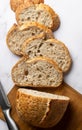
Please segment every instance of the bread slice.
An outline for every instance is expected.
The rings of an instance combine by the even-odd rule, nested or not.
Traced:
[[[54,37],[52,31],[46,27],[38,23],[34,22],[28,22],[24,24],[21,26],[17,26],[15,23],[9,31],[7,35],[6,42],[7,40],[7,44],[10,50],[14,53],[18,55],[21,55],[21,47],[24,41],[25,41],[29,38],[33,36],[35,36],[41,33],[46,33],[46,37],[47,39],[52,38]]]
[[[28,5],[30,3],[28,2],[35,4],[45,3],[44,2],[44,0],[10,0],[10,5],[12,10],[15,12],[18,7],[22,4],[24,4]]]
[[[45,35],[43,34],[41,34],[37,36],[29,39],[26,41],[25,42],[22,46],[22,54],[25,55],[26,55],[31,59],[35,57],[40,56],[48,57],[55,61],[64,73],[65,72],[66,72],[70,69],[71,65],[71,57],[67,48],[64,44],[64,43],[61,42],[55,39],[51,39],[45,40]]]
[[[26,57],[22,57],[24,58],[21,58],[13,68],[12,71],[12,78],[15,84],[19,86],[26,86],[30,87],[28,86],[35,87],[59,87],[57,86],[61,85],[63,79],[63,75],[61,70],[60,70],[56,64],[56,63],[51,60],[47,58],[37,57],[30,60],[29,61]]]
[[[69,98],[65,96],[61,96],[48,93],[44,92],[37,91],[33,90],[20,88],[19,90],[18,88],[16,99],[16,109],[18,114],[20,118],[24,120],[26,122],[34,126],[45,128],[51,127],[54,126],[60,121],[64,114],[67,108],[69,102]]]
[[[41,3],[42,4],[37,4],[31,5],[33,4],[25,5],[21,5],[17,8],[16,13],[16,19],[18,23],[18,24],[22,24],[27,21],[35,22],[39,22],[40,24],[44,25],[53,30],[57,30],[60,24],[59,16],[54,12],[52,8],[45,4]]]

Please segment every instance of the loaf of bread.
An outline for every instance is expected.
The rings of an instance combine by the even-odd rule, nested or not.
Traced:
[[[45,4],[41,3],[42,4],[34,4],[24,5],[24,4],[19,6],[16,11],[16,19],[18,23],[18,24],[22,24],[26,22],[26,21],[37,22],[48,27],[49,28],[53,30],[57,30],[60,24],[59,16],[54,12],[52,8]]]
[[[55,39],[51,30],[55,31],[56,30],[58,29],[60,25],[60,21],[59,17],[49,5],[43,4],[45,0],[10,0],[11,9],[15,12],[18,25],[14,24],[10,30],[9,31],[6,38],[7,44],[10,50],[15,54],[20,56],[23,55],[23,56],[14,66],[11,73],[13,82],[18,86],[26,87],[30,88],[28,89],[21,88],[17,90],[16,103],[16,109],[19,116],[22,119],[27,123],[34,126],[38,127],[47,128],[52,127],[58,123],[62,118],[66,110],[69,103],[69,98],[65,96],[56,95],[44,92],[42,92],[30,89],[31,87],[34,88],[38,87],[40,90],[40,87],[46,88],[57,87],[61,85],[63,80],[63,72],[67,72],[69,69],[71,65],[71,58],[68,50],[66,46],[61,42]]]
[[[63,78],[63,74],[61,70],[60,70],[56,64],[56,63],[49,59],[48,58],[38,57],[32,59],[30,60],[26,58],[28,57],[22,57],[12,69],[12,78],[15,84],[19,86],[26,86],[30,87],[28,86],[35,87],[59,87],[57,86],[61,85]]]
[[[63,72],[67,72],[70,68],[71,64],[71,57],[67,48],[64,44],[64,43],[61,42],[55,39],[51,39],[45,40],[45,34],[41,34],[37,36],[29,39],[26,41],[25,42],[22,47],[22,54],[25,55],[26,55],[31,59],[35,57],[40,56],[48,57],[55,61],[61,69]]]
[[[60,121],[64,114],[67,108],[69,102],[69,98],[65,96],[61,96],[48,93],[44,92],[37,91],[33,90],[20,88],[20,90],[19,88],[17,92],[16,105],[16,109],[19,116],[22,119],[26,122],[34,126],[43,127],[41,128],[46,128],[54,126]]]
[[[24,4],[28,5],[30,3],[37,4],[44,3],[44,0],[10,0],[10,5],[12,10],[15,12],[18,7],[22,4]]]
[[[14,53],[18,55],[21,55],[21,47],[24,42],[25,41],[29,38],[33,36],[35,36],[41,33],[46,33],[46,38],[49,39],[54,37],[52,31],[43,25],[40,24],[35,22],[28,22],[24,24],[21,26],[17,26],[15,23],[9,31],[7,35],[6,42],[7,40],[7,44],[10,50]]]

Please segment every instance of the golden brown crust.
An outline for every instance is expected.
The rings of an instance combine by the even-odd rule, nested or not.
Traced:
[[[41,3],[41,4],[36,5],[38,4],[32,5],[34,4],[24,5],[24,4],[19,6],[16,11],[16,19],[18,24],[23,24],[19,22],[19,18],[20,20],[19,15],[25,8],[27,8],[31,6],[36,6],[37,9],[41,9],[45,10],[50,13],[52,21],[51,27],[49,27],[51,30],[56,31],[60,25],[60,21],[59,17],[51,7],[45,4]]]
[[[13,25],[8,32],[6,38],[6,42],[8,47],[12,52],[13,53],[19,55],[19,53],[17,53],[10,49],[10,44],[9,46],[8,40],[10,36],[13,32],[14,31],[18,29],[18,25],[17,24],[13,24]]]
[[[37,4],[44,3],[44,0],[10,0],[10,5],[12,10],[15,12],[18,7],[22,4],[24,4],[28,5],[30,3]]]
[[[51,127],[55,125],[60,121],[64,114],[67,108],[69,102],[69,98],[67,97],[63,97],[65,98],[64,100],[61,95],[61,100],[56,98],[56,99],[42,97],[40,96],[38,97],[28,93],[23,93],[25,92],[21,91],[26,89],[18,89],[16,99],[16,109],[19,116],[20,117],[25,121],[31,124],[32,125],[40,127],[45,128]],[[45,93],[48,94],[50,93]],[[58,96],[57,94],[56,96]],[[36,114],[36,118],[35,116]],[[31,119],[31,123],[30,121]],[[39,94],[39,91],[38,92]],[[29,109],[26,109],[27,108]]]
[[[18,6],[22,4],[23,4],[23,0],[10,0],[10,5],[12,10],[15,12]]]
[[[61,75],[61,83],[60,84],[62,84],[63,78],[63,73],[61,69],[60,69],[56,63],[57,62],[55,62],[49,58],[45,57],[37,57],[30,59],[26,56],[25,58],[25,56],[23,57],[16,63],[12,69],[11,73],[12,77],[12,79],[17,86],[23,86],[27,87],[31,86],[32,87],[37,87],[32,84],[18,83],[17,83],[13,77],[13,72],[16,67],[17,69],[18,64],[19,64],[24,61],[24,62],[28,64],[39,61],[46,61],[54,66],[54,67]],[[36,86],[39,87],[44,87],[42,86]],[[59,85],[58,83],[58,86],[55,87],[59,87]],[[48,86],[43,86],[46,87]]]
[[[9,40],[8,42],[9,37],[13,34],[13,32],[19,29],[19,26],[17,24],[13,24],[13,25],[8,32],[6,38],[6,42],[8,47],[11,51],[13,53],[19,56],[23,55],[21,54],[18,53],[20,52],[17,52],[11,49],[10,45],[9,44]]]
[[[67,108],[69,101],[68,99],[68,101],[62,100],[50,100],[49,106],[49,110],[48,113],[46,113],[44,120],[41,122],[40,127],[45,127],[46,128],[54,126],[61,120]],[[55,117],[57,118],[54,118]]]
[[[7,43],[8,42],[8,38],[11,34],[12,32],[18,28],[17,24],[13,24],[13,25],[8,32],[6,38]]]
[[[55,31],[60,27],[60,20],[58,15],[56,13],[53,17],[53,24],[54,22],[52,30]]]

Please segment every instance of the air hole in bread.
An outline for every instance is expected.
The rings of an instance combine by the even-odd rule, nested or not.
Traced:
[[[41,78],[42,77],[40,73],[38,77],[39,78]]]
[[[54,81],[51,80],[50,83],[52,84]]]
[[[25,70],[24,74],[27,75],[28,75],[28,70]]]
[[[30,52],[32,51],[28,51],[28,54],[32,53]]]
[[[39,49],[43,44],[45,43],[41,43],[39,46]]]
[[[40,50],[37,50],[38,53],[40,53]]]
[[[37,47],[38,46],[34,46],[35,50]]]
[[[15,44],[15,41],[12,41],[13,44]]]
[[[38,12],[38,17],[41,13],[42,12]]]
[[[24,21],[24,19],[21,20]]]
[[[27,20],[30,20],[30,17],[28,17]]]
[[[46,78],[49,78],[50,76],[51,75],[47,75]]]
[[[50,46],[54,46],[54,44],[50,43]]]
[[[44,55],[40,54],[41,57]]]
[[[36,56],[36,53],[33,55]]]
[[[36,20],[38,20],[38,17],[36,17]]]
[[[32,36],[34,36],[36,34],[32,32]]]
[[[41,69],[37,68],[38,71]]]

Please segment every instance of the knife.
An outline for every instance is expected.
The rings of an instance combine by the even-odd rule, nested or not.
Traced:
[[[7,125],[9,129],[10,130],[18,130],[18,128],[16,124],[12,118],[11,118],[10,114],[11,106],[7,97],[5,93],[2,85],[0,81],[0,105],[2,109],[5,119],[7,123]]]

